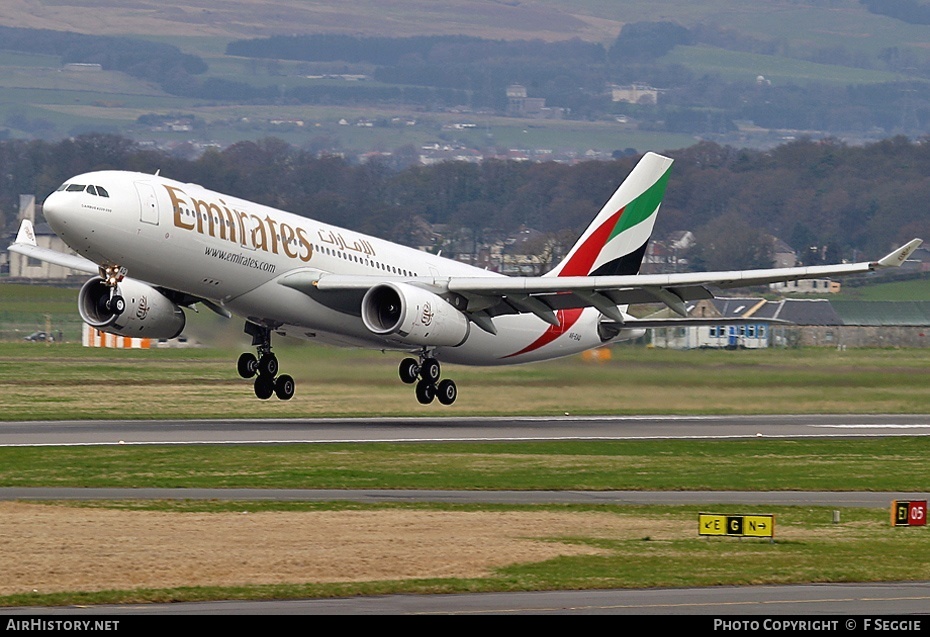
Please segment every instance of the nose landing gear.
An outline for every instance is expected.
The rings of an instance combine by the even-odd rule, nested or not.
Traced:
[[[118,317],[125,311],[126,305],[124,298],[119,293],[118,284],[121,282],[127,273],[127,268],[116,265],[110,265],[108,266],[99,266],[99,275],[103,279],[104,283],[109,289],[109,296],[105,298],[101,296],[98,306],[99,310],[108,312],[114,316]]]
[[[245,332],[253,337],[253,344],[257,349],[258,357],[248,352],[241,354],[237,362],[237,370],[240,376],[247,379],[255,377],[254,390],[256,397],[265,401],[275,395],[282,400],[289,400],[295,394],[295,383],[292,377],[286,374],[278,375],[279,367],[278,360],[271,350],[271,329],[265,326],[261,326],[247,321],[245,327]]]
[[[415,392],[417,400],[422,404],[428,404],[437,398],[441,404],[450,405],[455,402],[457,395],[457,389],[455,383],[450,379],[439,380],[441,373],[441,369],[438,360],[430,356],[424,348],[419,361],[412,358],[406,358],[401,361],[399,368],[399,376],[404,383],[416,385]]]

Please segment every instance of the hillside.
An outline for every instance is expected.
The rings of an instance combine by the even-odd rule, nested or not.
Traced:
[[[68,0],[49,4],[35,0],[5,0],[0,6],[0,25],[72,31],[97,35],[156,35],[160,38],[220,38],[231,39],[282,34],[337,33],[399,37],[417,35],[458,34],[497,39],[524,39],[565,40],[574,38],[607,44],[615,39],[624,23],[642,21],[673,21],[690,28],[703,23],[732,32],[734,45],[741,37],[783,42],[780,56],[802,47],[827,49],[840,46],[854,50],[877,51],[884,47],[921,48],[930,44],[930,29],[870,13],[859,0],[774,0],[763,4],[753,0],[668,0],[658,3],[641,0],[628,0],[621,3],[598,0],[396,0],[346,0],[336,3],[313,0],[227,0],[221,4],[206,0],[182,0],[169,6],[155,0],[135,0],[129,3],[100,0]]]
[[[181,0],[168,6],[156,0],[137,0],[131,3],[93,0],[70,0],[64,3],[43,3],[32,0],[6,0],[0,7],[0,25],[72,31],[97,35],[158,34],[163,37],[205,37],[236,38],[280,34],[319,33],[345,33],[359,35],[390,35],[394,37],[430,34],[464,34],[497,39],[534,39],[559,40],[575,37],[592,41],[608,41],[616,37],[622,24],[610,8],[597,7],[599,3],[532,0],[395,0],[389,3],[376,0],[343,0],[337,3],[309,0],[228,0],[220,4],[209,0]]]
[[[192,153],[242,140],[276,136],[296,146],[355,156],[434,144],[493,156],[514,149],[562,153],[567,157],[609,158],[614,151],[673,150],[704,140],[740,147],[769,148],[800,137],[832,137],[857,145],[897,135],[919,138],[930,128],[930,26],[870,12],[861,0],[777,0],[766,3],[744,0],[667,1],[539,0],[351,0],[336,3],[308,0],[185,0],[171,7],[152,0],[117,2],[102,0],[8,0],[0,5],[0,26],[74,33],[93,38],[135,38],[175,48],[207,70],[194,77],[178,76],[150,56],[148,76],[105,65],[95,74],[74,75],[67,62],[98,62],[94,57],[0,46],[0,138],[58,139],[90,132],[116,133],[163,148],[185,147]],[[473,44],[470,60],[458,55],[455,43],[387,65],[378,59],[357,63],[229,54],[230,43],[272,36],[326,34],[362,39],[457,35],[483,39],[487,44]],[[553,49],[474,57],[474,52],[498,42],[583,43],[602,51],[595,59],[579,59]],[[510,84],[519,85],[536,111],[513,110],[505,92]],[[649,104],[614,92],[633,85],[649,86],[655,99]],[[683,33],[671,42],[657,26],[672,23]],[[623,28],[641,30],[619,47]],[[37,31],[26,38],[41,44],[49,34]],[[113,41],[100,41],[96,49],[106,51]],[[161,127],[145,124],[161,118]]]

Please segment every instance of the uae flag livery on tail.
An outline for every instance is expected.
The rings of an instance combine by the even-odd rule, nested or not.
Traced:
[[[545,276],[578,276],[633,275],[638,273],[650,238],[669,176],[672,160],[654,153],[647,153],[604,206],[562,262]]]

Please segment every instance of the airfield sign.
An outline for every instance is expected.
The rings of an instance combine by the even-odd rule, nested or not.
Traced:
[[[700,513],[699,518],[699,535],[714,536],[749,537],[756,537],[773,538],[775,527],[775,515],[729,515]]]
[[[927,523],[927,510],[928,504],[926,500],[910,501],[903,501],[897,500],[892,502],[892,526],[925,526]]]

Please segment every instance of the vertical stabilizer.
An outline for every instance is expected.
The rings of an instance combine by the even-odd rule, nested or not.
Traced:
[[[573,276],[630,275],[638,273],[650,238],[669,176],[672,159],[651,152],[646,153],[604,206],[567,255],[547,276]]]

